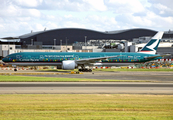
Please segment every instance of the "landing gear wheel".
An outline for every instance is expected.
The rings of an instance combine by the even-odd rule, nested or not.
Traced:
[[[90,69],[79,69],[79,72],[92,72],[92,70]]]

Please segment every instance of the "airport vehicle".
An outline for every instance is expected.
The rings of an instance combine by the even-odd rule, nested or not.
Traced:
[[[163,35],[163,32],[158,32],[141,50],[140,52],[136,53],[132,53],[112,52],[99,52],[87,53],[67,52],[58,52],[60,53],[54,52],[24,52],[11,54],[7,56],[3,59],[3,62],[13,65],[14,67],[19,66],[57,66],[57,69],[72,70],[76,68],[81,67],[82,68],[78,70],[81,71],[92,71],[91,69],[87,69],[84,67],[89,66],[126,66],[135,64],[142,63],[158,59],[160,59],[165,55],[157,55],[155,54],[158,46]],[[17,71],[17,69],[14,70]]]

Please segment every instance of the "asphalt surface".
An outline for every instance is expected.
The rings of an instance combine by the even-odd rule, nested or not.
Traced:
[[[96,79],[100,79],[104,80],[102,79],[109,80],[140,80],[149,81],[166,82],[173,82],[173,72],[149,72],[143,71],[145,72],[137,71],[133,72],[129,71],[125,71],[109,72],[103,72],[98,71],[94,72],[86,72],[83,74],[76,74],[64,75],[58,74],[60,75],[38,75],[36,76],[45,77],[55,77],[72,78],[79,78]],[[60,71],[59,73],[61,73]]]
[[[40,82],[31,82],[27,83],[17,82],[9,82],[5,83],[0,83],[0,94],[161,94],[172,95],[173,93],[173,83],[136,83],[130,82],[126,83],[120,82],[116,83],[116,82],[72,82]]]
[[[165,72],[161,71],[157,72],[151,71],[153,72],[145,71],[133,71],[135,72],[129,71],[125,71],[107,72],[99,71],[89,72],[85,72],[82,74],[62,74],[65,73],[71,73],[68,71],[59,71],[55,72],[43,71],[25,70],[22,70],[15,72],[11,70],[0,70],[0,73],[42,73],[42,75],[24,75],[26,76],[30,76],[47,77],[53,77],[70,78],[79,78],[96,79],[119,80],[140,80],[149,81],[166,82],[173,82],[173,72]],[[52,75],[46,74],[49,73],[58,73],[58,75]],[[45,76],[44,74],[45,72]]]
[[[55,72],[56,73],[61,73],[59,74],[52,75],[47,74],[37,75],[27,75],[27,76],[48,77],[54,77],[75,78],[99,79],[110,80],[131,80],[136,81],[134,80],[146,81],[145,82],[25,82],[27,83],[18,82],[0,82],[0,94],[161,94],[165,94],[172,95],[173,93],[173,72],[100,72],[96,72],[80,74],[60,74],[63,73],[70,73],[68,72]],[[36,71],[18,71],[14,73],[55,73],[53,72],[49,72],[45,71],[46,72]],[[13,73],[15,72],[9,70],[5,71],[1,70],[0,73]],[[146,82],[147,81],[149,81],[151,82]]]

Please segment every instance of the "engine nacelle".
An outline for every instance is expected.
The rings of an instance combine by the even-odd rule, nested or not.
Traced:
[[[74,60],[68,60],[66,61],[62,61],[62,69],[67,70],[74,70],[76,67],[77,66]]]

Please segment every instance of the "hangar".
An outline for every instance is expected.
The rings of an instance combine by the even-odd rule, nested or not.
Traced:
[[[152,36],[158,32],[153,30],[147,29],[132,29],[113,31],[107,31],[103,32],[86,29],[74,28],[64,28],[60,29],[46,30],[37,32],[33,32],[16,37],[11,37],[1,38],[4,39],[20,39],[20,45],[24,46],[31,45],[64,45],[66,44],[71,45],[76,42],[85,42],[86,38],[88,40],[101,40],[105,39],[110,40],[108,39],[120,40],[124,39],[130,41],[132,41],[133,38],[138,38],[144,36]],[[169,33],[164,33],[163,39],[164,38],[173,38],[173,34],[171,34],[168,32]]]

